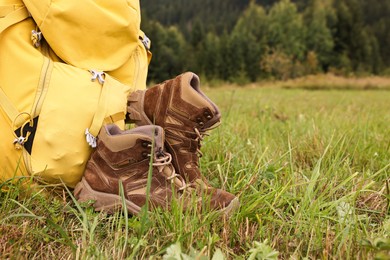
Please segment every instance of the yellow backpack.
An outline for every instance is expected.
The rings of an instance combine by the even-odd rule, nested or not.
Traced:
[[[147,69],[151,56],[148,51],[149,43],[139,28],[140,22],[139,2],[131,0],[72,1],[66,0],[42,1],[0,0],[0,179],[4,181],[15,177],[32,175],[44,182],[53,183],[63,182],[70,187],[74,187],[81,177],[98,133],[104,123],[116,123],[123,126],[126,110],[127,95],[131,92],[146,87]]]

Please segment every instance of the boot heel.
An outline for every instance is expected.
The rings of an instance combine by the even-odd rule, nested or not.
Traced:
[[[142,119],[142,115],[141,117],[140,111],[143,111],[142,106],[141,98],[143,98],[142,96],[142,92],[140,91],[136,91],[129,95],[128,98],[127,106],[128,118],[129,118],[131,123],[139,123]]]
[[[85,181],[84,176],[81,181],[75,186],[74,190],[74,194],[75,198],[79,201],[83,201],[94,200],[93,196],[89,196],[93,193],[87,191],[89,186]],[[86,186],[87,184],[88,186],[88,187]]]
[[[94,201],[93,207],[94,207],[96,211],[104,211],[110,213],[115,213],[118,209],[122,207],[122,201],[121,197],[117,195],[104,193],[93,190],[83,176],[81,181],[77,184],[74,190],[74,194],[76,198],[79,202]],[[125,200],[126,207],[130,214],[134,215],[140,213],[140,207],[130,201]]]

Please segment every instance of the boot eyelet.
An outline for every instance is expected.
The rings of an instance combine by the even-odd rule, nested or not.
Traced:
[[[210,111],[206,111],[203,113],[207,120],[208,118],[208,120],[212,119],[212,115],[208,112]]]
[[[142,152],[142,156],[145,158],[146,158],[150,155],[146,152]]]
[[[142,146],[145,148],[149,146],[151,144],[148,142],[142,142]]]
[[[196,120],[197,120],[198,125],[202,127],[204,124],[204,123],[201,118],[198,117]]]

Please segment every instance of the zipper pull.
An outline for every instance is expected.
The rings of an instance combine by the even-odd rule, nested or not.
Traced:
[[[88,127],[85,131],[86,139],[87,143],[93,148],[96,148],[97,144],[97,138],[94,136],[89,132],[89,128]]]
[[[27,140],[28,139],[22,136],[15,138],[13,142],[14,146],[15,144],[15,148],[16,150],[20,150],[22,149],[24,144]]]

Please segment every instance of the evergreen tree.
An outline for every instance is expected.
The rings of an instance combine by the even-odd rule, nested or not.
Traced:
[[[251,81],[255,81],[260,76],[261,72],[260,61],[267,48],[267,39],[266,35],[267,29],[267,17],[264,9],[260,6],[255,3],[255,1],[251,1],[250,5],[248,7],[239,19],[233,30],[232,34],[236,37],[241,38],[243,43],[240,47],[244,62],[243,63],[243,69]]]
[[[231,34],[228,38],[227,46],[228,54],[224,56],[228,71],[228,80],[232,82],[243,83],[247,80],[247,74],[245,68],[245,57],[244,53],[245,51],[244,47],[247,43],[244,38],[240,37],[239,35]]]
[[[377,66],[379,71],[387,67],[390,67],[390,48],[387,46],[390,46],[390,1],[376,0],[369,1],[365,1],[361,4],[364,11],[365,19],[365,24],[370,27],[370,32],[375,36],[376,40],[377,46],[379,53],[379,60]]]
[[[220,41],[219,37],[212,33],[208,33],[205,39],[202,43],[200,55],[198,56],[199,60],[200,67],[199,71],[203,74],[209,79],[218,78],[220,77],[220,72],[222,64],[221,56]]]
[[[337,29],[334,36],[336,45],[334,50],[338,53],[342,53],[345,60],[340,60],[338,64],[341,69],[347,66],[343,63],[346,59],[350,60],[351,68],[352,71],[363,72],[376,72],[379,58],[379,52],[378,43],[375,36],[366,25],[364,21],[364,15],[361,1],[357,0],[343,0],[337,2],[335,5],[337,13]]]
[[[167,29],[157,22],[153,22],[148,25],[149,32],[148,32],[152,40],[152,46],[151,50],[153,55],[148,74],[150,79],[159,82],[169,79],[183,72],[185,68],[185,56],[187,44],[186,43],[183,36],[177,28],[172,26]]]
[[[225,32],[220,38],[220,42],[219,51],[221,59],[221,63],[218,69],[219,78],[223,80],[228,80],[230,77],[232,69],[231,70],[231,65],[234,61],[234,60],[231,55],[231,51],[230,36]]]
[[[323,70],[327,70],[332,60],[332,52],[334,47],[334,43],[331,30],[328,26],[328,19],[335,19],[335,13],[332,6],[330,0],[312,0],[311,2],[304,12],[304,18],[306,26],[306,47],[310,54],[311,55],[315,55],[317,59]]]
[[[191,45],[196,48],[200,42],[204,39],[205,35],[205,33],[203,25],[199,19],[196,19],[194,23],[193,27],[191,31],[190,40]]]

